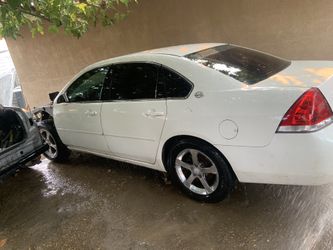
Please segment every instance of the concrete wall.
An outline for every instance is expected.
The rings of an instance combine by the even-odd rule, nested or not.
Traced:
[[[132,5],[132,13],[125,21],[111,28],[91,28],[90,32],[79,40],[63,34],[49,34],[32,39],[28,32],[24,32],[24,38],[19,38],[15,41],[7,39],[8,46],[15,64],[27,98],[31,106],[39,105],[48,102],[47,92],[60,90],[69,79],[82,68],[96,61],[136,51],[177,44],[203,42],[228,42],[258,49],[291,59],[326,59],[333,60],[333,1],[327,0],[211,0],[139,0],[139,5]]]

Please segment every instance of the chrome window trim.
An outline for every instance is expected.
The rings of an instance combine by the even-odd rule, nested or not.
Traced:
[[[276,133],[312,133],[320,130],[328,126],[333,123],[333,117],[330,117],[325,120],[319,123],[314,125],[300,126],[279,126],[276,131]]]

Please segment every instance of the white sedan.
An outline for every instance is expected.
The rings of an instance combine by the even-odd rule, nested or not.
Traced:
[[[50,149],[46,154],[51,160],[62,160],[68,156],[68,149],[90,153],[162,171],[167,171],[173,181],[189,196],[200,201],[215,202],[223,199],[231,192],[237,180],[241,182],[307,185],[314,185],[327,183],[333,181],[333,115],[331,107],[333,103],[333,61],[290,61],[258,51],[229,44],[193,44],[146,51],[98,62],[84,69],[67,84],[54,101],[53,113],[55,126],[58,134],[51,132],[48,138]]]

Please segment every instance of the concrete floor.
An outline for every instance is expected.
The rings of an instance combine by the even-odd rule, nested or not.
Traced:
[[[202,204],[184,197],[176,188],[163,182],[159,173],[146,169],[88,155],[75,155],[68,164],[54,164],[44,159],[40,165],[31,168],[24,169],[0,185],[0,249],[332,249],[333,221],[333,186],[311,187],[300,187],[248,184],[236,190],[229,199],[217,204]]]

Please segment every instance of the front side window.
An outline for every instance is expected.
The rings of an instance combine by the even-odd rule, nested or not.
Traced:
[[[158,78],[158,89],[157,93],[159,98],[184,98],[188,96],[192,89],[192,84],[190,83],[183,77],[177,73],[163,67],[161,67],[159,71]]]
[[[158,66],[153,64],[141,63],[127,63],[125,64],[121,64],[113,65],[110,71],[110,74],[106,82],[105,90],[103,95],[103,99],[108,100],[127,100],[150,99],[156,99],[156,90],[157,80]]]
[[[76,80],[72,84],[67,90],[66,94],[69,102],[82,102],[97,101],[101,99],[101,95],[105,79],[107,74],[109,70],[109,67],[103,67],[97,68],[92,70],[85,73]]]
[[[251,85],[266,79],[288,67],[291,62],[264,53],[253,50],[231,45],[223,45],[207,49],[187,55],[186,57],[196,62],[216,70],[243,83]]]

